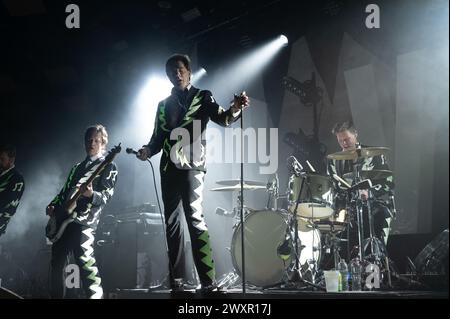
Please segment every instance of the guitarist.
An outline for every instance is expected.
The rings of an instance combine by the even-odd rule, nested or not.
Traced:
[[[20,172],[15,168],[16,151],[15,147],[12,145],[5,144],[0,146],[0,237],[5,234],[7,226],[10,220],[15,213],[19,204],[25,188],[25,182]]]
[[[104,126],[98,124],[87,128],[84,138],[87,157],[82,162],[75,165],[71,170],[65,184],[59,193],[46,208],[46,214],[50,216],[54,214],[68,214],[62,210],[64,203],[71,198],[74,192],[79,190],[82,194],[77,201],[74,211],[77,216],[65,229],[60,239],[53,243],[52,247],[51,270],[51,298],[64,298],[64,289],[63,274],[68,256],[72,253],[77,265],[86,296],[91,299],[99,299],[103,297],[103,292],[93,249],[94,243],[94,233],[98,224],[101,211],[113,194],[118,172],[116,166],[113,162],[106,165],[96,178],[89,184],[85,183],[105,159],[104,154],[108,140],[108,134]]]

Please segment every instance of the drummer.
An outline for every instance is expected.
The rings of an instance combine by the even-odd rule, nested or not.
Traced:
[[[358,133],[352,122],[346,121],[334,125],[332,132],[336,137],[338,143],[344,152],[356,149],[359,144],[358,139]],[[382,240],[386,246],[389,233],[391,216],[387,210],[381,207],[377,207],[376,211],[374,211],[374,224],[375,236]],[[327,165],[327,171],[330,176],[337,175],[344,178],[344,175],[353,172],[353,160],[339,160],[329,159]],[[379,170],[390,170],[384,155],[378,155],[376,156],[363,158],[362,171]],[[379,198],[387,194],[392,191],[394,186],[392,176],[386,179],[380,180],[371,180],[372,184],[372,193],[375,198]],[[360,194],[362,200],[367,200],[369,196],[369,190],[363,189]],[[368,226],[364,225],[364,238],[368,238]],[[354,225],[350,230],[351,233],[357,231]],[[355,244],[357,243],[350,243],[351,248]],[[354,237],[350,235],[350,241]],[[363,148],[368,146],[360,145]],[[345,208],[345,204],[341,208]]]

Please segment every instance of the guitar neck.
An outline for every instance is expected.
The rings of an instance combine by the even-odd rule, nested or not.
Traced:
[[[85,185],[89,185],[100,173],[103,169],[110,161],[104,160],[91,175],[84,184]],[[66,209],[72,206],[79,198],[82,194],[81,189],[78,189],[75,194],[74,194],[70,200],[68,200],[65,206]]]
[[[104,161],[100,164],[87,180],[83,185],[89,185],[100,173],[104,168],[104,167],[112,162],[115,157],[121,150],[121,143],[118,144],[120,145],[115,146],[109,153],[106,157]],[[66,211],[70,211],[69,210],[70,207],[74,207],[76,202],[82,194],[80,189],[78,189],[74,195],[67,201],[65,207]]]

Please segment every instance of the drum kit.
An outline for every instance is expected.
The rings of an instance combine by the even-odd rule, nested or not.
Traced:
[[[352,172],[343,176],[326,176],[311,172],[305,172],[297,167],[290,176],[286,193],[279,194],[278,178],[273,182],[267,183],[243,180],[243,189],[247,191],[267,190],[269,198],[268,203],[273,203],[262,210],[256,210],[244,206],[244,243],[242,243],[242,221],[237,219],[233,229],[230,252],[234,271],[223,276],[217,284],[222,288],[236,287],[242,277],[242,247],[245,252],[245,284],[264,289],[277,287],[325,289],[320,284],[325,264],[325,255],[329,255],[329,261],[336,270],[340,257],[341,242],[349,241],[343,237],[350,224],[355,225],[358,233],[358,260],[381,261],[388,257],[383,242],[375,236],[370,204],[375,199],[371,190],[372,186],[371,180],[380,180],[392,177],[392,172],[387,170],[362,170],[362,162],[367,158],[386,154],[389,149],[380,147],[363,148],[359,147],[355,150],[339,152],[328,155],[329,160],[350,160],[354,163]],[[221,187],[210,189],[214,191],[241,191],[241,180],[226,180],[217,182]],[[369,236],[364,239],[363,217],[366,213],[369,221]],[[362,199],[360,195],[360,189],[368,190],[368,198]],[[277,207],[278,199],[283,199],[287,203],[281,208]],[[337,204],[337,199],[345,199],[344,208]]]

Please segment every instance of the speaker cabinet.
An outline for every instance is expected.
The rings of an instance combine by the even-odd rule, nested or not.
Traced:
[[[153,214],[151,215],[134,217],[132,218],[115,219],[114,223],[106,224],[102,225],[97,232],[97,245],[96,250],[98,258],[100,271],[103,281],[104,290],[112,292],[116,289],[124,289],[147,288],[151,286],[160,284],[166,277],[168,270],[168,260],[166,252],[164,234],[159,215]]]

